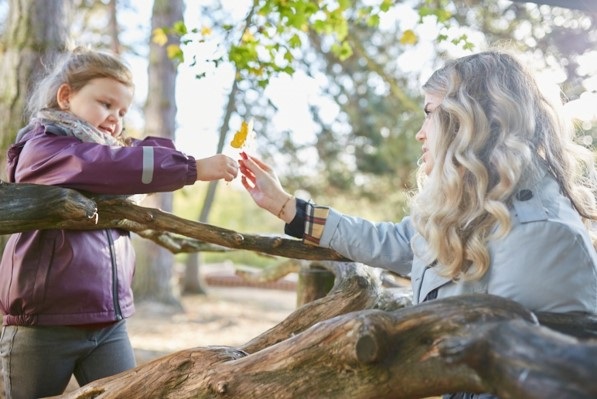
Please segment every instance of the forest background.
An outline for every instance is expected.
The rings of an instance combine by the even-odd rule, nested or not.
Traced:
[[[359,0],[353,1],[213,0],[164,1],[120,0],[0,0],[0,28],[2,32],[0,76],[4,84],[0,105],[0,178],[4,180],[4,156],[22,122],[22,99],[44,66],[70,42],[116,51],[128,60],[136,73],[137,90],[135,105],[126,122],[127,133],[135,136],[158,135],[174,138],[180,150],[200,157],[219,152],[239,156],[229,143],[242,121],[254,120],[255,137],[247,150],[274,164],[285,186],[300,197],[334,205],[339,210],[377,220],[399,220],[408,209],[407,201],[421,147],[413,138],[423,119],[420,85],[444,60],[496,45],[506,45],[520,51],[529,65],[539,70],[543,87],[553,95],[563,95],[582,141],[590,146],[597,135],[597,83],[596,10],[576,10],[511,0]],[[173,254],[149,240],[135,237],[139,260],[135,291],[138,300],[149,300],[179,306],[179,293],[201,293],[203,288],[199,270],[201,264],[227,262],[258,267],[275,265],[280,260],[244,251],[226,251],[211,247],[199,252]],[[256,207],[237,181],[229,184],[199,183],[170,194],[153,195],[144,203],[188,218],[246,233],[281,234],[281,222]],[[22,65],[30,65],[29,74],[24,77]]]

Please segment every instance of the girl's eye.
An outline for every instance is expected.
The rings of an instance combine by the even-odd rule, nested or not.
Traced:
[[[106,108],[106,109],[110,109],[111,104],[107,102],[101,101],[100,100],[100,104]]]

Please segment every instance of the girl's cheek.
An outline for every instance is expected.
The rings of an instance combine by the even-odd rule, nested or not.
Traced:
[[[122,125],[118,124],[115,129],[114,132],[114,137],[120,137],[124,131],[124,127]]]

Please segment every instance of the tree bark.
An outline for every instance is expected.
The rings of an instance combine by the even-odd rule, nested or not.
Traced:
[[[297,306],[299,307],[305,304],[326,296],[334,284],[334,274],[322,267],[316,264],[310,264],[300,268],[298,272],[297,297]]]
[[[593,398],[597,393],[597,381],[593,378],[597,362],[597,342],[581,341],[537,325],[536,316],[511,300],[487,295],[470,295],[437,300],[391,312],[374,309],[368,309],[340,315],[317,323],[302,332],[255,352],[234,348],[210,347],[189,349],[166,356],[127,372],[91,383],[63,397],[71,399],[92,397],[99,398],[261,398],[265,397],[286,398],[420,398],[450,392],[494,393],[501,398]]]
[[[7,154],[8,147],[14,142],[18,131],[26,124],[27,120],[25,113],[26,103],[32,87],[44,70],[44,65],[51,64],[58,53],[63,51],[67,41],[70,16],[71,1],[53,0],[42,1],[28,0],[10,0],[8,15],[2,37],[0,63],[0,81],[2,85],[0,89],[0,180],[7,178],[6,168]],[[0,237],[0,258],[6,243],[6,237]]]
[[[26,102],[32,86],[44,70],[44,65],[51,64],[58,53],[64,50],[68,35],[71,1],[53,0],[42,1],[30,0],[10,0],[6,27],[2,41],[2,55],[0,59],[0,79],[2,83],[0,107],[0,179],[6,179],[6,154],[9,145],[13,143],[19,129],[27,122],[24,113]]]
[[[209,248],[216,251],[233,250],[249,250],[289,258],[313,260],[347,260],[334,251],[303,244],[300,240],[240,233],[219,227],[185,219],[161,210],[139,206],[132,203],[124,197],[86,197],[74,190],[46,185],[5,183],[0,181],[0,230],[0,234],[7,234],[35,229],[59,228],[64,229],[86,229],[119,228],[131,231],[148,238],[174,252],[191,252]]]
[[[74,190],[58,187],[27,184],[4,183],[0,179],[0,235],[37,229],[54,228],[67,228],[67,226],[80,224],[84,226],[93,225],[97,219],[97,205],[95,201]]]

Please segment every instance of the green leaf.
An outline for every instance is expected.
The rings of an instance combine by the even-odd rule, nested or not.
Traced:
[[[394,2],[391,0],[383,0],[380,6],[380,10],[384,12],[385,12],[389,11],[392,6]]]
[[[182,36],[188,33],[187,27],[183,21],[176,21],[172,27],[172,29],[173,33],[178,34],[176,35]]]
[[[339,44],[337,43],[332,46],[332,52],[341,60],[345,60],[350,57],[353,53],[353,52],[352,48],[348,42],[344,41],[343,42]]]
[[[338,8],[342,10],[346,10],[352,7],[351,0],[338,0]]]
[[[368,19],[367,20],[367,25],[371,27],[375,27],[379,26],[380,20],[380,16],[377,14],[373,14],[375,15],[370,15]]]
[[[293,34],[290,38],[288,42],[288,43],[291,48],[298,48],[301,46],[302,42],[302,41],[299,35],[297,34]]]

